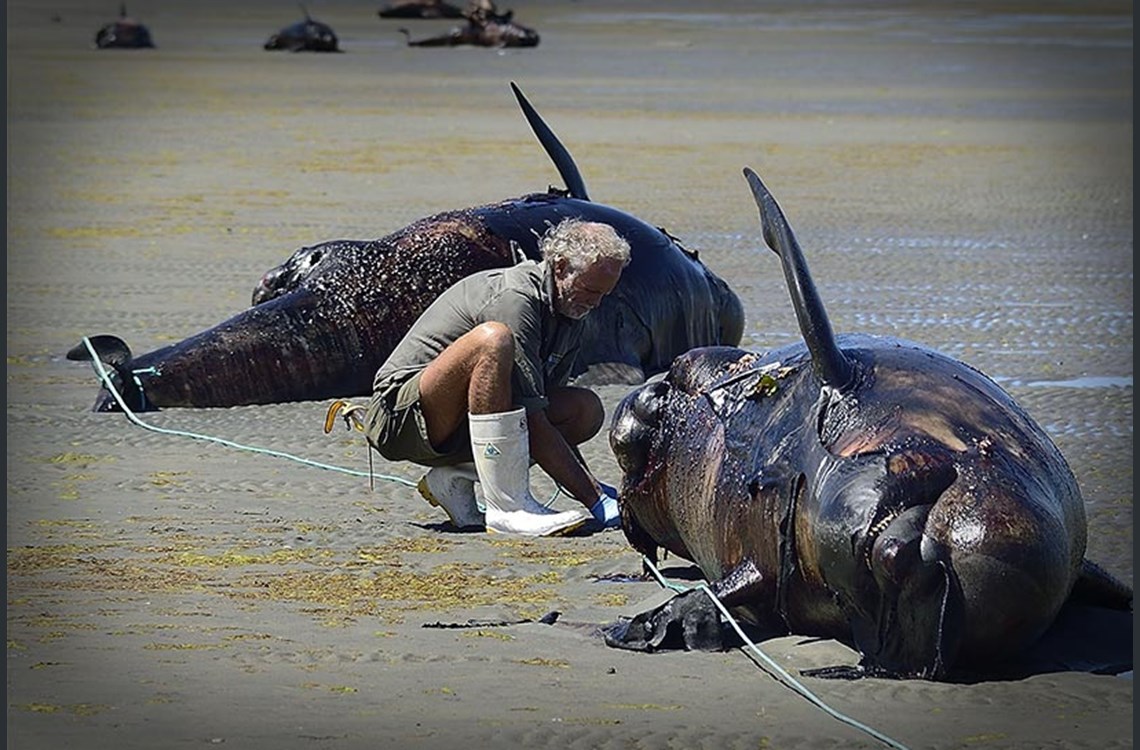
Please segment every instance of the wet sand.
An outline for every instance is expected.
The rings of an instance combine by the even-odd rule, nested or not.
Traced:
[[[296,5],[257,2],[128,5],[152,30],[157,50],[94,51],[91,40],[116,3],[8,3],[7,360],[8,746],[23,748],[312,747],[807,748],[904,746],[914,748],[1132,747],[1132,678],[1071,670],[959,683],[800,680],[852,725],[824,712],[743,651],[644,655],[607,649],[595,629],[667,597],[618,532],[540,541],[453,533],[413,489],[416,467],[377,462],[372,490],[363,440],[346,430],[322,433],[327,402],[144,414],[141,423],[88,411],[98,389],[92,369],[62,356],[85,335],[116,333],[140,353],[185,338],[242,310],[261,274],[301,246],[339,237],[378,238],[423,215],[541,190],[560,179],[518,112],[507,83],[516,80],[574,155],[593,197],[668,229],[734,285],[747,304],[746,347],[777,347],[799,337],[775,257],[762,248],[757,214],[740,169],[752,165],[772,188],[798,234],[836,329],[908,337],[952,354],[997,379],[1054,438],[1071,464],[1088,504],[1089,557],[1132,584],[1132,5],[983,3],[764,4],[542,0],[513,8],[543,39],[536,50],[408,49],[396,28],[408,24],[416,37],[447,31],[452,22],[385,22],[371,4],[333,0],[308,9],[340,34],[344,55],[265,53],[267,35],[298,19]],[[858,659],[841,644],[792,636],[763,641],[762,650],[789,673]],[[600,477],[615,482],[619,473],[602,433],[584,451]],[[425,624],[535,619],[557,609],[558,623],[451,629]],[[691,586],[693,570],[672,557],[662,565],[669,579]],[[600,389],[609,410],[627,389]],[[539,494],[553,490],[536,470]]]

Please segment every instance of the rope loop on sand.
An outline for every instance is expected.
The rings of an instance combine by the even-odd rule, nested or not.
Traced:
[[[700,583],[693,587],[701,590],[707,595],[745,644],[744,650],[759,663],[762,668],[779,681],[837,720],[866,733],[890,747],[900,750],[909,750],[906,746],[868,726],[830,707],[761,650],[743,631],[736,620],[706,584]],[[668,582],[649,558],[643,555],[643,562],[663,587],[681,593],[691,589],[682,585]]]

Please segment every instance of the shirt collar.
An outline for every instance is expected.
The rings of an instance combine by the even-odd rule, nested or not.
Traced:
[[[553,316],[557,314],[555,307],[555,286],[553,266],[552,262],[544,260],[542,263],[543,269],[543,277],[541,287],[541,298],[544,304]]]

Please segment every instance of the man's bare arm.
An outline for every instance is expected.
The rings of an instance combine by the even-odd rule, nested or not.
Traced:
[[[532,459],[562,488],[589,509],[597,502],[601,489],[596,480],[579,460],[572,448],[548,419],[544,410],[532,409],[527,411],[528,421],[530,454]]]

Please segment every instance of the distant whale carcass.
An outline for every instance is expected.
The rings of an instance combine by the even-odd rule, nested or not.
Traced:
[[[117,19],[102,26],[97,32],[95,38],[95,44],[98,49],[142,49],[155,47],[151,34],[147,26],[128,15],[125,4],[121,4],[120,13]]]
[[[492,5],[490,9],[479,8],[475,11],[465,13],[466,23],[462,26],[455,27],[446,33],[413,41],[409,30],[402,28],[398,30],[406,36],[408,46],[419,47],[439,47],[474,46],[496,48],[531,48],[539,46],[540,36],[535,29],[515,22],[511,11],[499,15]]]
[[[428,19],[443,18],[458,18],[463,17],[463,9],[442,0],[396,0],[382,6],[377,13],[382,18]]]
[[[262,47],[266,50],[284,50],[294,52],[308,51],[313,52],[341,52],[337,35],[329,25],[313,19],[303,5],[304,19],[288,26],[271,35]]]
[[[666,377],[626,395],[614,415],[609,441],[623,472],[620,499],[623,527],[631,545],[653,560],[661,548],[697,564],[720,602],[766,632],[836,638],[860,652],[860,666],[819,670],[819,676],[880,676],[943,679],[958,668],[1012,659],[1036,643],[1071,598],[1131,614],[1132,590],[1085,559],[1087,530],[1083,498],[1069,466],[1046,432],[993,380],[965,364],[918,344],[882,336],[834,333],[797,241],[775,200],[754,172],[746,169],[768,246],[779,256],[804,342],[760,353],[729,347],[698,348],[677,358]],[[613,627],[606,636],[610,645],[638,650],[716,645],[720,614],[703,591],[693,590]]]
[[[569,153],[513,83],[516,99],[568,187],[427,217],[375,241],[338,240],[303,248],[263,276],[253,295],[254,305],[219,324],[179,342],[135,357],[120,338],[106,334],[88,339],[97,356],[113,370],[113,381],[133,411],[172,407],[220,407],[348,397],[369,394],[375,372],[421,312],[450,285],[477,270],[510,265],[525,257],[538,258],[537,240],[547,227],[570,215],[610,223],[631,243],[632,259],[614,291],[590,314],[577,373],[580,381],[637,383],[666,369],[675,356],[696,346],[740,343],[744,322],[742,303],[730,287],[670,234],[618,209],[593,202]],[[113,395],[102,390],[93,409],[111,412],[119,408]],[[90,360],[88,345],[83,341],[68,353],[69,360]]]

